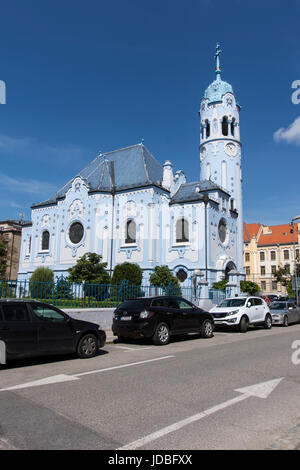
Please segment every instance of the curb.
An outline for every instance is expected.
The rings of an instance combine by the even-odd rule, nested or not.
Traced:
[[[268,450],[300,450],[300,424],[298,424],[298,425],[292,428],[284,435],[267,448],[265,449]]]

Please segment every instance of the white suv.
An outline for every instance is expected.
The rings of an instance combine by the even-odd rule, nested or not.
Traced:
[[[249,296],[247,297],[237,297],[224,299],[218,306],[212,308],[209,312],[213,315],[216,326],[225,326],[238,328],[242,333],[246,333],[249,325],[261,325],[268,329],[272,329],[272,318],[266,302],[261,297]]]

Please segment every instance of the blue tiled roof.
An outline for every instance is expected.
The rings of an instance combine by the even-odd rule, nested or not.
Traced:
[[[233,90],[231,85],[227,82],[223,81],[219,78],[218,78],[213,82],[212,82],[206,90],[205,93],[204,97],[208,99],[209,103],[217,102],[222,101],[222,97],[227,93],[232,93],[233,95]]]
[[[32,206],[33,207],[42,205],[55,204],[58,199],[65,196],[66,192],[70,189],[75,178],[79,176],[84,179],[90,191],[96,191],[111,192],[113,187],[110,162],[114,162],[115,184],[115,190],[118,191],[134,188],[153,185],[157,186],[161,186],[163,175],[163,167],[150,153],[143,144],[138,144],[133,146],[102,154],[96,158],[50,198],[48,200]]]
[[[214,183],[210,180],[206,180],[202,181],[182,184],[178,190],[171,199],[170,203],[181,203],[185,202],[198,201],[202,200],[203,196],[203,192],[207,192],[216,190],[221,191],[228,194],[224,189]]]

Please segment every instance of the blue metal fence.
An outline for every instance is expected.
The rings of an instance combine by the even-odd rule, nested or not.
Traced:
[[[201,297],[201,288],[189,287],[175,287],[171,285],[164,288],[146,285],[137,286],[133,286],[124,280],[120,285],[102,284],[90,284],[86,283],[80,284],[71,283],[66,279],[59,279],[55,282],[38,282],[25,280],[13,281],[0,281],[0,298],[33,299],[49,303],[62,308],[90,308],[115,307],[127,299],[139,297],[158,295],[179,295],[193,302],[197,302]],[[210,290],[209,297],[214,303],[218,303],[225,297],[224,293],[220,291]]]

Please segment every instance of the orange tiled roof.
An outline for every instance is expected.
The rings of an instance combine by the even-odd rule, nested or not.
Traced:
[[[244,237],[244,242],[250,242],[250,241],[253,236],[257,237],[258,232],[260,227],[260,224],[258,223],[246,224],[244,221],[244,231],[243,229]]]
[[[291,232],[291,226],[288,224],[281,225],[271,226],[268,227],[270,234],[263,234],[263,230],[261,233],[258,242],[259,246],[265,245],[288,244],[293,243],[293,235]],[[295,240],[297,240],[297,237],[295,233]]]

